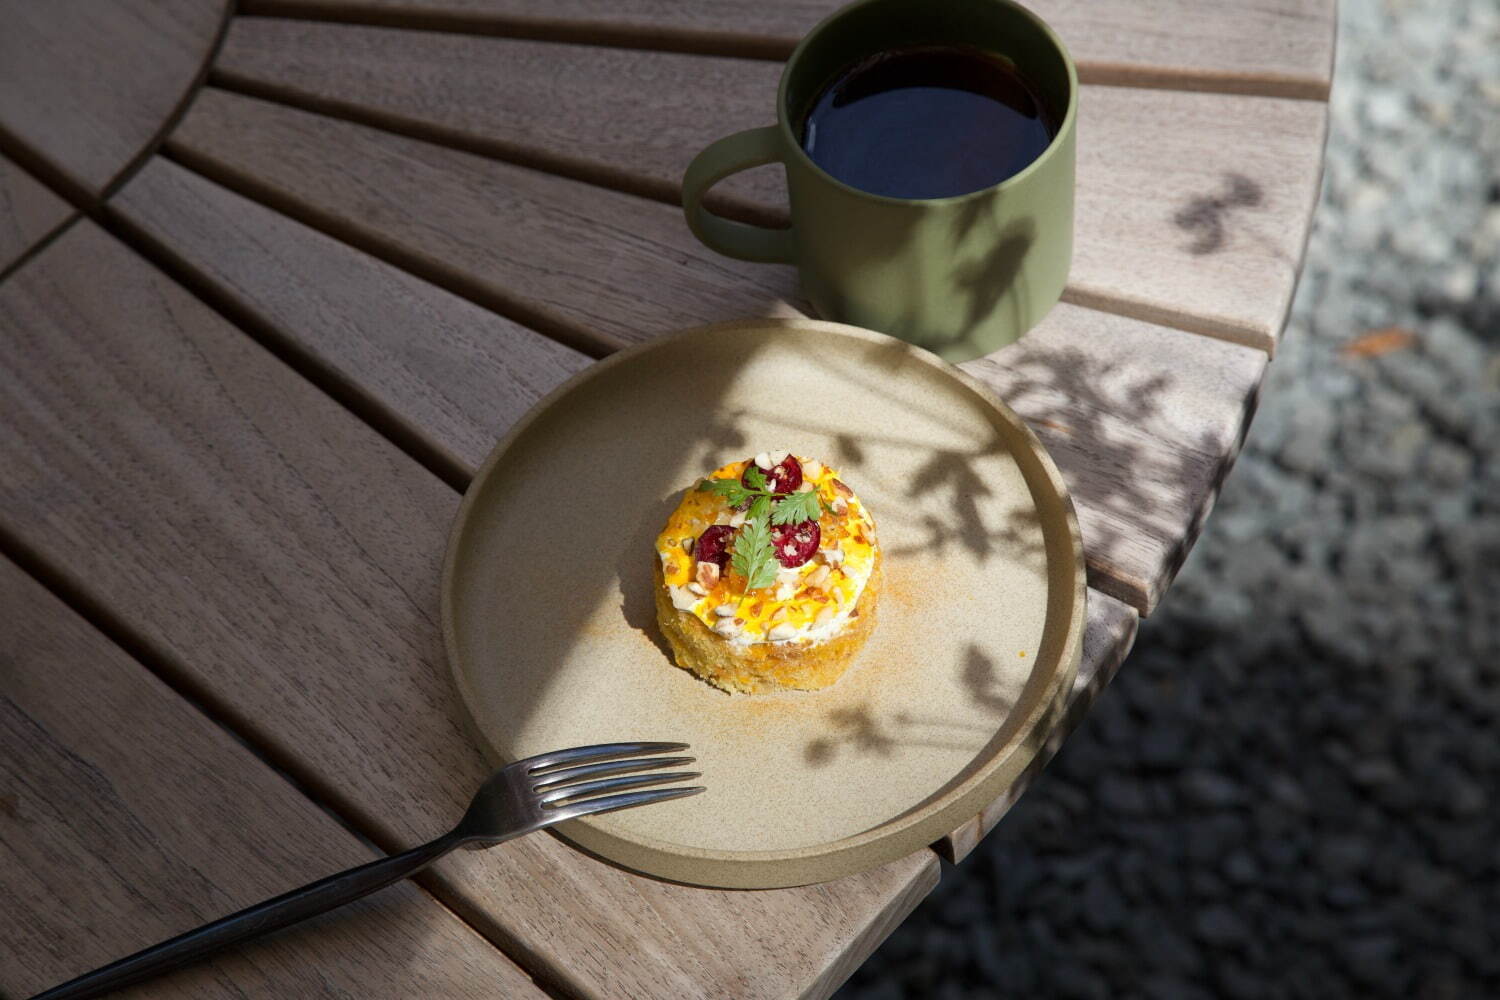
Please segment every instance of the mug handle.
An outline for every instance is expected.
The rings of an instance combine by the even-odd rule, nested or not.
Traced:
[[[795,237],[792,229],[775,229],[732,221],[711,213],[703,206],[702,199],[713,185],[731,174],[756,166],[783,161],[782,144],[779,126],[768,126],[743,131],[717,140],[697,155],[687,168],[682,183],[683,203],[689,228],[698,239],[712,250],[730,257],[757,262],[792,263],[795,259]]]

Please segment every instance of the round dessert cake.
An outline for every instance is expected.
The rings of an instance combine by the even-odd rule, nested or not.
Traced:
[[[831,685],[844,673],[872,631],[879,580],[879,553],[873,517],[833,469],[818,461],[780,451],[725,465],[687,490],[656,540],[656,604],[658,621],[681,667],[725,691],[749,693],[819,689]]]

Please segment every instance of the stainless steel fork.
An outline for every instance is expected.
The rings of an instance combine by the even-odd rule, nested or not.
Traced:
[[[495,772],[478,791],[461,821],[450,831],[427,844],[341,872],[202,926],[36,995],[32,1000],[80,1000],[131,985],[202,958],[212,952],[259,937],[364,896],[414,874],[459,846],[487,847],[577,817],[653,803],[703,792],[703,786],[649,787],[699,777],[699,772],[660,772],[661,768],[688,764],[695,758],[647,756],[687,750],[687,743],[639,742],[592,745],[556,751],[517,761]]]

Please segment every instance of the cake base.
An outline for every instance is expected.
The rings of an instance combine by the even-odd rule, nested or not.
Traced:
[[[782,690],[818,690],[832,685],[847,670],[873,630],[881,571],[878,561],[858,601],[847,627],[831,639],[812,642],[798,641],[737,645],[716,634],[695,615],[674,607],[664,580],[659,560],[653,559],[654,588],[658,624],[672,648],[678,666],[719,688],[732,693],[764,694]]]

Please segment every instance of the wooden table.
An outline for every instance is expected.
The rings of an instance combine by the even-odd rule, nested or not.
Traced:
[[[0,659],[0,988],[14,998],[324,872],[430,837],[454,818],[487,768],[463,733],[436,626],[438,570],[446,531],[468,477],[494,440],[542,394],[604,353],[675,327],[800,308],[790,270],[720,259],[693,241],[675,203],[687,159],[716,135],[770,121],[778,61],[832,4],[822,0],[258,0],[1,1],[0,18],[0,605],[8,625]],[[1186,554],[1238,449],[1290,301],[1319,184],[1334,31],[1333,0],[1035,0],[1071,46],[1082,71],[1076,257],[1066,298],[1025,341],[968,365],[1033,424],[1071,484],[1086,542],[1092,592],[1084,663],[1063,737],[1111,675]],[[142,996],[826,997],[938,881],[938,855],[960,860],[1007,810],[1014,793],[933,846],[882,869],[826,885],[765,892],[719,892],[662,884],[585,857],[546,835],[459,857],[360,906],[153,985]],[[753,221],[781,217],[779,180],[767,169],[724,186],[717,208]]]

